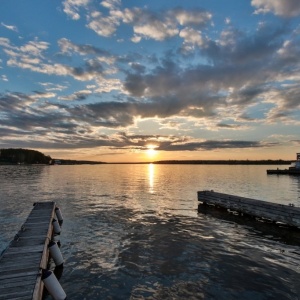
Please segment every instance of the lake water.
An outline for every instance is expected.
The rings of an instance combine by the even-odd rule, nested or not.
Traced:
[[[58,166],[0,166],[0,252],[6,247],[25,220],[36,201],[55,201],[61,209],[64,219],[61,237],[61,250],[65,260],[64,270],[60,282],[69,299],[205,299],[300,299],[300,246],[296,239],[290,236],[290,230],[282,231],[278,228],[270,230],[258,222],[249,223],[212,213],[206,214],[198,213],[197,190],[210,190],[285,204],[300,206],[300,177],[267,175],[265,170],[271,166],[188,165],[107,165]]]

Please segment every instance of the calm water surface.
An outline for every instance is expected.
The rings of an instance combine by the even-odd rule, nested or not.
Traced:
[[[267,166],[174,165],[149,165],[45,166],[0,166],[0,252],[6,247],[27,217],[34,201],[56,201],[63,212],[64,222],[61,237],[61,250],[65,260],[64,272],[60,281],[69,299],[256,299],[300,299],[300,245],[290,231],[271,230],[256,222],[249,223],[230,218],[225,218],[215,213],[203,214],[197,211],[197,191],[207,189],[279,203],[300,206],[300,177],[266,175]]]

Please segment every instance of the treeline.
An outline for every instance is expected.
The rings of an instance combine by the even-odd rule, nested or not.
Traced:
[[[79,165],[86,164],[93,165],[100,164],[104,164],[104,162],[93,161],[79,160],[61,159],[54,159],[50,161],[50,164],[61,165]]]
[[[12,148],[8,149],[0,149],[0,164],[49,164],[51,157],[47,156],[40,152],[35,150],[24,149],[20,148],[21,149],[15,149]]]
[[[165,160],[152,162],[155,164],[210,164],[221,165],[219,164],[228,165],[282,165],[289,164],[291,163],[290,159],[289,161],[278,159],[280,160]]]

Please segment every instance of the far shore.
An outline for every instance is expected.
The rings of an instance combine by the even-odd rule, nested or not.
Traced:
[[[109,162],[89,161],[73,160],[69,160],[59,159],[60,162],[59,165],[88,165],[111,164],[187,164],[192,165],[190,164],[215,165],[287,165],[291,164],[292,160],[168,160],[141,162]],[[0,165],[48,165],[46,164],[32,164],[14,163],[0,162]]]

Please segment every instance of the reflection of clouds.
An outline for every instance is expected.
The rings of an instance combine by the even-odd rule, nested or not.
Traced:
[[[149,191],[150,193],[154,193],[154,174],[155,176],[154,170],[155,172],[154,168],[155,168],[154,164],[150,163],[148,166],[148,170],[149,184]]]

